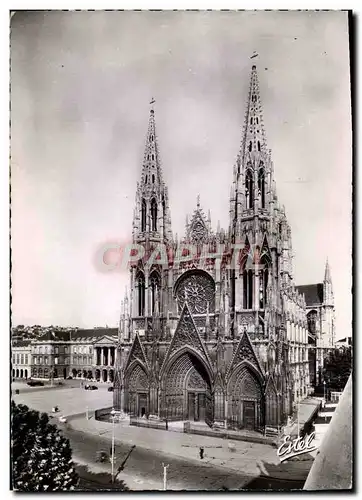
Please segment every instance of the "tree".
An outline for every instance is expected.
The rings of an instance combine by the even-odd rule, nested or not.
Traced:
[[[15,490],[27,492],[54,491],[60,491],[73,490],[79,481],[72,459],[71,449],[68,439],[64,438],[55,425],[49,423],[49,418],[47,414],[31,410],[26,405],[16,405],[12,400],[12,483]]]
[[[331,351],[328,356],[324,361],[323,378],[330,389],[343,390],[347,382],[352,369],[352,347],[347,347],[337,348]]]

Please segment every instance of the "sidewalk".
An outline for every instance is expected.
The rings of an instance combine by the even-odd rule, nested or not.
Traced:
[[[318,412],[318,416],[314,424],[315,430],[315,442],[319,450],[320,448],[326,433],[329,425],[334,414],[338,403],[327,403],[324,408],[323,408]]]
[[[131,445],[135,444],[139,447],[163,454],[179,457],[200,464],[199,449],[202,445],[205,450],[205,457],[203,462],[215,467],[221,467],[252,476],[264,475],[287,479],[295,478],[296,479],[305,478],[311,466],[313,460],[310,455],[302,455],[298,460],[288,461],[281,464],[274,447],[267,445],[248,442],[232,441],[199,435],[193,435],[153,429],[130,426],[127,420],[120,423],[115,424],[115,441]],[[85,416],[77,416],[68,421],[68,425],[73,429],[87,434],[98,435],[110,440],[112,436],[112,425],[107,422],[97,421],[93,418],[86,420]]]
[[[312,421],[317,414],[319,409],[321,405],[321,401],[317,398],[312,398],[308,397],[299,403],[298,408],[298,418],[295,419],[287,433],[293,437],[297,437],[298,433],[298,419],[299,421],[299,430],[304,429],[305,425]]]

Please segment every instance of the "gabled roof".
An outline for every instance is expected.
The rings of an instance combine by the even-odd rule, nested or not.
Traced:
[[[211,373],[211,361],[207,349],[202,341],[186,300],[185,302],[180,317],[177,324],[176,329],[166,353],[161,369],[163,371],[172,355],[176,352],[188,347],[198,352],[201,357],[205,362]]]
[[[264,374],[264,372],[249,336],[246,331],[244,331],[234,351],[231,361],[227,370],[227,378],[232,374],[234,368],[238,367],[238,364],[244,361],[247,361],[252,364],[262,377]]]
[[[130,350],[128,356],[126,363],[126,368],[127,370],[132,361],[141,361],[148,371],[149,369],[149,365],[143,346],[139,336],[137,332],[136,334]]]
[[[197,206],[193,214],[189,223],[186,223],[186,239],[191,242],[195,244],[208,242],[211,232],[209,224],[209,220],[204,213],[200,205],[199,195],[197,201]]]
[[[317,284],[313,284],[296,286],[296,288],[300,293],[305,295],[306,306],[322,305],[324,301],[323,292],[323,283],[319,283]]]
[[[97,337],[95,342],[94,343],[94,344],[103,343],[113,344],[117,343],[118,337],[107,335],[105,335],[101,337]]]

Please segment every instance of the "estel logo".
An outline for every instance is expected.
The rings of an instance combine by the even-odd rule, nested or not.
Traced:
[[[284,437],[284,441],[278,449],[277,454],[282,462],[295,456],[305,453],[311,452],[317,449],[317,446],[312,443],[315,438],[315,432],[312,432],[310,435],[306,435],[304,438],[300,437],[296,438],[292,442],[290,434]]]

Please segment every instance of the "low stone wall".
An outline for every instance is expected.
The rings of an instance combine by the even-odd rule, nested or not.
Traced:
[[[161,420],[155,420],[143,419],[131,418],[130,421],[130,425],[133,426],[149,428],[164,430],[168,430],[168,426],[166,422]]]
[[[184,422],[184,432],[190,434],[200,435],[238,441],[259,443],[260,444],[267,444],[274,447],[278,447],[278,439],[265,436],[261,434],[253,433],[245,433],[242,431],[233,431],[222,429],[203,428],[199,428],[194,426],[189,422]]]
[[[105,408],[99,409],[94,411],[94,416],[95,420],[102,420],[102,421],[106,420],[107,415],[111,415],[110,414],[112,410],[112,407],[107,407],[109,408]]]

